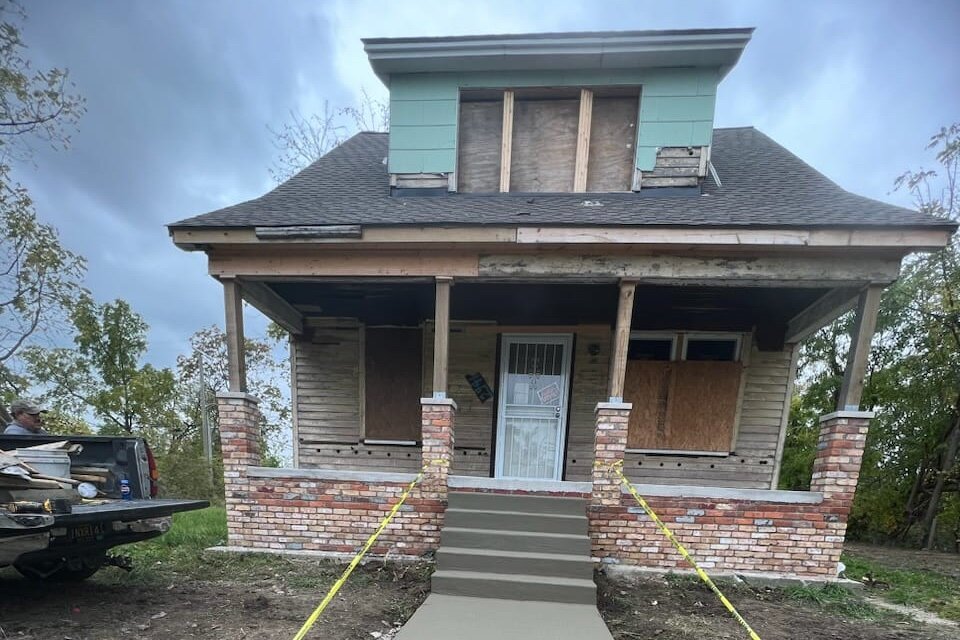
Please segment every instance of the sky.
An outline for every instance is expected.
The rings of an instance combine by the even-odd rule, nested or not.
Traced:
[[[65,67],[88,105],[68,151],[37,149],[32,165],[19,168],[16,176],[31,192],[40,219],[59,228],[64,245],[88,258],[87,285],[99,301],[126,298],[150,325],[150,362],[172,367],[194,330],[223,322],[222,288],[206,274],[205,256],[175,249],[163,225],[258,196],[274,186],[268,170],[278,154],[268,127],[279,128],[293,110],[306,114],[321,111],[325,100],[334,107],[354,105],[364,89],[383,100],[388,93],[370,70],[359,38],[565,31],[729,27],[757,27],[750,45],[718,91],[716,126],[756,126],[851,192],[907,206],[906,195],[890,192],[893,181],[903,170],[934,164],[925,142],[940,127],[959,120],[960,1],[813,1],[646,1],[447,2],[188,0],[47,0],[27,4],[22,33],[33,67]],[[266,323],[256,311],[246,311],[247,335],[261,333]]]

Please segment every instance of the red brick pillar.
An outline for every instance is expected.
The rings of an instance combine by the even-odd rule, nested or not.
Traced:
[[[820,417],[820,434],[812,473],[811,491],[823,493],[824,497],[822,508],[824,519],[822,547],[828,559],[829,566],[834,567],[839,560],[842,549],[849,514],[858,482],[869,424],[874,416],[873,412],[849,411],[839,411]]]
[[[609,466],[613,463],[623,461],[626,448],[628,424],[632,403],[598,403],[595,413],[596,417],[595,446],[595,464],[593,470],[592,506],[618,506],[620,502],[620,484],[615,474],[611,473]]]
[[[454,424],[457,405],[451,398],[442,399],[422,398],[421,402],[422,414],[422,462],[428,466],[423,483],[424,490],[430,493],[432,497],[445,503],[447,499],[448,480],[454,447]]]
[[[260,414],[258,408],[258,399],[244,392],[221,392],[217,394],[220,433],[224,470],[224,483],[228,528],[228,538],[230,546],[245,546],[244,529],[249,519],[250,501],[248,497],[249,490],[246,471],[249,466],[258,466],[261,462],[260,439]]]

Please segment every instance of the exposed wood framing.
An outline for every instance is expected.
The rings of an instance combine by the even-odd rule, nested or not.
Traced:
[[[224,278],[222,282],[224,289],[225,319],[228,365],[228,385],[231,392],[247,392],[244,339],[242,297],[238,283],[232,278]]]
[[[827,325],[851,308],[856,304],[861,288],[853,287],[838,287],[831,290],[795,316],[788,323],[785,339],[785,343],[795,343],[801,341],[822,327]]]
[[[433,399],[446,399],[447,386],[449,332],[449,319],[451,278],[443,277],[437,277],[436,283],[434,354],[433,381]]]
[[[631,323],[633,312],[636,283],[631,281],[625,281],[620,283],[620,291],[614,335],[614,341],[610,363],[609,382],[609,402],[623,402],[624,384],[631,327]]]
[[[752,333],[744,333],[740,341],[740,361],[742,365],[742,370],[736,404],[735,413],[732,430],[732,436],[729,451],[735,451],[737,439],[739,435],[741,417],[750,364],[752,353],[753,341],[753,337]]]
[[[219,277],[245,276],[249,277],[338,276],[433,276],[438,274],[449,276],[477,276],[477,255],[466,253],[444,253],[411,251],[373,252],[317,252],[305,247],[302,252],[286,251],[281,253],[231,254],[210,254],[208,265],[210,274]]]
[[[252,280],[238,280],[243,298],[262,313],[291,334],[298,335],[303,334],[303,315],[264,283]]]
[[[293,448],[293,458],[292,463],[294,468],[300,468],[300,447],[298,409],[297,359],[296,338],[292,333],[288,341],[290,371],[291,393],[292,448]]]
[[[297,226],[269,227],[255,227],[254,232],[257,238],[261,240],[313,239],[328,238],[361,238],[363,228],[359,225],[321,225],[317,226],[299,225]]]
[[[505,89],[503,97],[503,119],[501,143],[500,172],[500,192],[509,192],[510,188],[510,176],[512,156],[513,123],[514,111],[514,91]]]
[[[851,334],[851,343],[843,380],[838,398],[837,411],[858,410],[862,395],[871,341],[874,333],[883,286],[869,286],[861,292],[858,302],[856,318]]]
[[[593,105],[593,92],[589,89],[581,89],[580,98],[576,154],[573,192],[586,192],[587,181]]]
[[[478,273],[481,277],[548,277],[562,276],[595,277],[608,276],[659,284],[672,283],[749,286],[780,285],[818,287],[867,282],[888,283],[896,279],[899,271],[899,258],[815,257],[793,256],[730,258],[701,258],[685,256],[637,256],[633,255],[599,256],[529,255],[514,254],[510,255],[480,255]]]

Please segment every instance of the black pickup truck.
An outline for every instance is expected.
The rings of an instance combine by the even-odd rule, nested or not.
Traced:
[[[157,471],[151,452],[143,439],[134,437],[76,436],[36,436],[0,435],[0,450],[7,451],[66,440],[82,445],[82,450],[71,454],[71,468],[97,468],[105,471],[99,487],[101,493],[96,499],[81,501],[74,488],[63,488],[58,490],[0,487],[0,567],[12,565],[24,576],[49,581],[83,580],[114,560],[106,554],[112,547],[157,537],[170,529],[172,513],[203,508],[209,505],[203,500],[157,499]],[[13,513],[1,505],[23,501],[42,501],[47,498],[60,498],[73,503],[69,513]],[[121,482],[128,479],[131,492],[130,499],[121,499]]]

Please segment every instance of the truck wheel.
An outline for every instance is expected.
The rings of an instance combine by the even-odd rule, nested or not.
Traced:
[[[48,582],[79,582],[92,576],[104,565],[105,554],[45,560],[28,563],[19,563],[14,565],[16,570],[22,575],[30,579]]]

